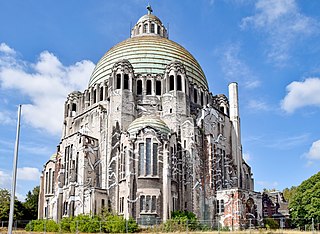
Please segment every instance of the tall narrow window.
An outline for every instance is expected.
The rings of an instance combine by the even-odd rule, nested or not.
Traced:
[[[151,175],[151,138],[147,138],[146,141],[146,175]]]
[[[79,181],[78,180],[78,168],[79,164],[78,166],[79,160],[79,152],[77,152],[76,157],[75,173],[76,174],[75,177],[75,182]]]
[[[151,208],[151,212],[156,212],[156,196],[152,196]]]
[[[139,143],[139,157],[140,155],[139,162],[139,175],[144,175],[144,164],[145,166],[144,161],[144,145],[143,143]]]
[[[147,33],[147,26],[149,25],[145,24],[143,26],[143,33]]]
[[[124,197],[120,197],[119,206],[119,212],[122,213],[124,212]]]
[[[160,34],[160,26],[158,24],[157,29],[157,34]]]
[[[174,90],[174,76],[172,75],[170,75],[169,80],[169,91]]]
[[[77,107],[76,109],[76,103],[73,103],[72,106],[72,111],[76,112]]]
[[[224,213],[224,200],[221,200],[220,203],[220,213]]]
[[[153,167],[153,175],[157,175],[157,168],[158,158],[157,160],[158,156],[158,145],[157,143],[153,143],[153,161],[152,159]]]
[[[120,179],[124,179],[125,177],[125,172],[126,174],[125,167],[125,159],[126,151],[126,147],[124,147],[124,149],[122,153],[121,152],[120,161]]]
[[[141,34],[141,25],[139,25],[138,30],[138,34]]]
[[[117,74],[116,77],[116,89],[120,89],[121,87],[121,74]]]
[[[129,75],[128,74],[124,74],[124,89],[129,89]]]
[[[198,102],[197,97],[197,90],[198,89],[194,88],[194,103],[197,103]]]
[[[48,178],[49,180],[48,176],[48,172],[46,172],[46,177],[45,181],[46,179],[45,189],[45,193],[48,193]]]
[[[201,95],[200,100],[201,98],[200,103],[201,101],[201,105],[202,107],[204,102],[203,98],[204,100],[203,92],[201,90]]]
[[[93,103],[96,103],[96,90],[94,90],[93,93]]]
[[[182,91],[182,80],[181,75],[178,75],[177,78],[177,89],[178,91]]]
[[[51,187],[51,192],[54,193],[54,179],[55,173],[53,170],[52,174],[52,178]]]
[[[148,212],[150,211],[151,205],[150,204],[151,200],[149,194],[147,197],[146,195],[146,200],[145,211]]]
[[[100,87],[100,99],[98,100],[103,101],[103,91],[104,91],[103,87]]]
[[[151,28],[150,32],[153,33],[155,33],[155,24],[151,23]]]
[[[151,80],[147,80],[147,85],[146,83],[147,87],[147,90],[146,94],[149,95],[153,94],[152,93],[152,84]]]
[[[161,81],[157,80],[156,83],[156,95],[161,95]]]
[[[48,193],[51,193],[51,182],[52,170],[50,167],[49,172],[49,177],[47,187],[48,185]]]
[[[144,210],[145,210],[145,196],[143,195],[141,196],[140,197],[140,212]]]
[[[105,205],[105,199],[102,199],[101,202],[101,209],[104,209]]]
[[[142,93],[142,80],[138,80],[137,83],[137,95],[141,95]]]

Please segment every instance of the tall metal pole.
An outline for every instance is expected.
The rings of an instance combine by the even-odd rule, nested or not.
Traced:
[[[20,123],[21,109],[22,105],[19,105],[18,112],[17,128],[16,135],[16,139],[14,153],[13,171],[12,178],[11,193],[10,206],[9,223],[8,230],[8,234],[12,234],[13,219],[14,209],[15,194],[16,184],[17,165],[18,153],[19,140],[20,130]]]

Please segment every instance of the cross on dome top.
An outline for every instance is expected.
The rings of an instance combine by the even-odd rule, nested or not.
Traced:
[[[153,11],[150,4],[147,4],[149,5],[145,8],[148,10],[148,15],[150,15]]]

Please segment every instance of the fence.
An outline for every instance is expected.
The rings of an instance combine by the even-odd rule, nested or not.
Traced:
[[[215,233],[238,232],[252,234],[270,233],[289,234],[301,232],[307,232],[315,234],[320,234],[320,222],[317,220],[296,220],[280,218],[274,219],[269,218],[261,220],[249,219],[240,220],[237,224],[236,222],[229,226],[224,226],[216,220],[188,220],[184,219],[178,220],[169,220],[164,223],[161,222],[161,220],[157,220],[153,223],[143,223],[138,226],[133,220],[110,220],[106,221],[100,220],[77,220],[67,219],[57,223],[52,220],[38,220],[34,221],[22,220],[14,221],[13,233],[68,233],[115,233],[135,233],[139,232],[148,233],[171,233],[175,232],[186,233]],[[7,231],[8,221],[0,221],[0,233],[6,233]],[[296,226],[300,224],[304,222],[304,225]]]

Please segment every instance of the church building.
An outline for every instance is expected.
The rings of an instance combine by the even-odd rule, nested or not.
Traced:
[[[44,166],[41,178],[39,205],[39,218],[58,220],[62,218],[82,214],[99,214],[104,208],[125,218],[133,217],[139,224],[149,225],[169,219],[172,211],[183,210],[194,212],[200,220],[207,220],[237,229],[247,226],[249,221],[262,219],[262,205],[261,194],[254,191],[254,183],[250,166],[243,159],[237,83],[230,83],[228,97],[223,94],[211,94],[205,74],[196,59],[184,48],[176,42],[169,40],[167,30],[159,18],[152,13],[152,8],[148,6],[148,13],[140,18],[131,30],[131,37],[112,47],[98,62],[89,80],[87,89],[83,91],[75,91],[69,94],[64,106],[64,116],[62,136],[56,152]]]

